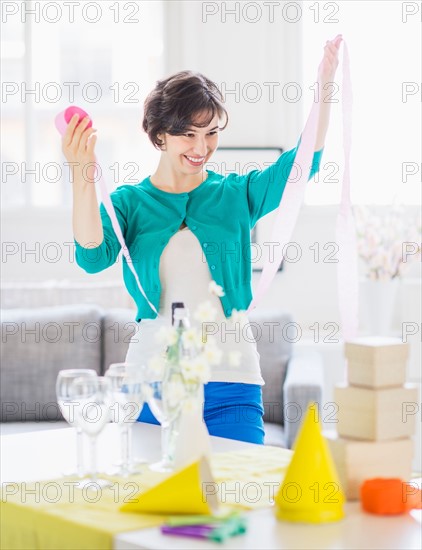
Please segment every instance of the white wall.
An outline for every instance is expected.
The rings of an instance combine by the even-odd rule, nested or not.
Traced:
[[[290,104],[270,99],[268,82],[282,83],[292,81],[301,82],[301,66],[299,62],[301,39],[300,25],[287,23],[278,16],[273,23],[269,23],[268,10],[263,6],[261,16],[255,23],[248,22],[248,18],[252,20],[260,13],[252,9],[245,12],[242,1],[238,3],[240,16],[238,23],[233,15],[224,15],[219,2],[174,1],[166,3],[167,20],[165,30],[167,43],[165,64],[168,74],[187,69],[201,72],[219,85],[223,91],[238,89],[239,95],[226,93],[226,105],[229,111],[230,121],[221,138],[221,145],[295,146],[302,127],[300,102]],[[214,15],[206,16],[202,11],[211,5],[219,11]],[[253,92],[259,88],[263,96],[255,102]],[[227,10],[236,2],[226,2]]]

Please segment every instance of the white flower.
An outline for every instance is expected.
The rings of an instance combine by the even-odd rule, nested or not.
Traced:
[[[182,335],[182,343],[186,349],[196,349],[201,348],[202,344],[202,337],[201,333],[195,328],[191,328],[184,331]]]
[[[237,351],[232,351],[228,353],[229,357],[229,365],[232,367],[236,367],[240,366],[240,363],[242,355],[241,352]]]
[[[200,322],[215,321],[217,315],[217,311],[210,301],[206,301],[200,303],[194,313],[194,318]]]
[[[157,332],[155,336],[156,341],[163,345],[172,346],[177,342],[178,335],[176,330],[174,327],[162,326]]]
[[[195,370],[198,380],[204,384],[208,383],[211,377],[211,370],[206,358],[201,355],[196,358],[195,363]]]
[[[167,385],[167,401],[170,408],[172,408],[176,406],[185,398],[186,394],[185,387],[183,383],[178,380],[170,381]]]
[[[203,349],[203,354],[210,365],[217,365],[221,363],[222,355],[222,351],[217,347],[213,341],[209,340]]]
[[[181,369],[183,377],[186,379],[188,379],[192,377],[191,373],[192,369],[192,363],[190,359],[186,358],[183,358],[179,361],[179,365]]]
[[[191,360],[184,360],[180,362],[181,367],[183,376],[186,381],[190,381],[197,380],[205,384],[209,381],[211,374],[209,365],[206,359],[203,354],[199,354],[199,355]]]
[[[365,275],[371,280],[389,280],[402,275],[404,271],[403,266],[402,247],[404,242],[420,242],[420,214],[413,216],[401,205],[395,204],[386,210],[385,207],[379,215],[380,208],[354,207],[355,220],[357,229],[357,250],[365,270]],[[414,254],[409,257],[409,263],[417,260],[420,254]]]
[[[213,280],[209,283],[208,290],[209,292],[214,295],[220,297],[225,296],[225,294],[222,287],[219,285]]]

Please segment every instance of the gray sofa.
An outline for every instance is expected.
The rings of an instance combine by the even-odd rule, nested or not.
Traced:
[[[95,304],[75,303],[56,306],[1,309],[1,329],[2,335],[0,376],[1,400],[0,422],[2,434],[64,425],[55,399],[55,380],[59,370],[69,368],[93,368],[101,375],[111,363],[124,361],[131,334],[134,330],[134,310],[127,308],[101,307]],[[320,355],[314,353],[296,355],[293,344],[285,340],[290,337],[288,327],[292,320],[288,314],[282,312],[256,309],[250,315],[250,320],[261,325],[262,337],[257,340],[263,377],[266,383],[263,387],[263,396],[265,411],[266,444],[291,447],[294,440],[308,402],[312,400],[321,403],[322,395],[322,367]],[[271,338],[267,323],[273,323],[274,333]]]

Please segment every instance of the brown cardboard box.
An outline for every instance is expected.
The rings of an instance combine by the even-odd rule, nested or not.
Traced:
[[[397,388],[371,389],[353,386],[343,386],[337,385],[334,389],[334,400],[337,407],[337,420],[336,429],[340,436],[364,440],[379,440],[394,439],[410,436],[414,434],[416,417],[420,415],[418,401],[418,391],[415,385],[407,385]]]
[[[345,354],[348,365],[348,380],[349,384],[374,388],[378,388],[400,386],[404,384],[406,379],[406,371],[409,352],[409,344],[405,344],[398,338],[370,337],[363,337],[345,343]]]
[[[360,487],[364,480],[376,477],[395,477],[405,480],[410,480],[413,454],[413,441],[409,438],[393,440],[372,442],[341,438],[334,433],[324,433],[339,476],[340,482],[348,500],[356,500],[360,499]]]

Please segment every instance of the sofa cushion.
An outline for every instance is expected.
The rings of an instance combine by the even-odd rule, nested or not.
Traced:
[[[265,437],[264,438],[264,444],[267,445],[281,447],[286,447],[285,442],[284,428],[278,424],[266,422],[264,424]]]
[[[105,372],[110,364],[125,361],[126,355],[131,337],[138,329],[138,324],[135,320],[135,315],[134,311],[128,308],[111,308],[106,310],[103,320],[103,354],[102,371]]]
[[[0,376],[1,386],[1,406],[0,421],[43,420],[55,420],[62,418],[58,408],[55,392],[55,384],[58,372],[65,368],[88,368],[100,373],[101,357],[101,319],[104,312],[98,306],[80,304],[54,307],[27,309],[1,309],[1,335],[2,339]]]
[[[262,389],[265,414],[264,421],[272,423],[283,424],[283,398],[282,389],[286,375],[288,362],[292,352],[292,343],[295,331],[293,326],[292,317],[281,310],[257,309],[249,313],[249,318],[257,345],[257,350],[260,356],[261,373],[265,383]]]

